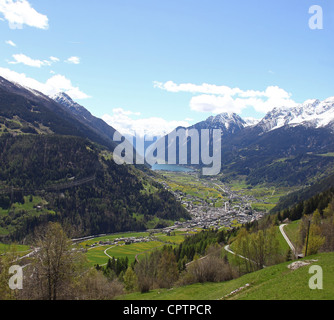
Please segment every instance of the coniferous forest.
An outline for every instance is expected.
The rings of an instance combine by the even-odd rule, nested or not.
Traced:
[[[2,135],[0,139],[1,160],[0,177],[2,185],[0,197],[0,203],[3,213],[0,218],[0,226],[4,232],[3,239],[22,240],[34,231],[36,227],[48,221],[59,222],[63,225],[74,226],[74,237],[96,234],[133,230],[146,230],[146,223],[154,219],[157,226],[165,226],[168,220],[188,219],[188,215],[184,208],[165,190],[140,170],[133,167],[116,165],[109,152],[84,139],[76,137],[31,135],[18,136]],[[24,209],[24,202],[30,202],[33,196],[40,198],[41,202],[32,213]],[[13,209],[13,203],[23,203],[23,208],[19,211]]]

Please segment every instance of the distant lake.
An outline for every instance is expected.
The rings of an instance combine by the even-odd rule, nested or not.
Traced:
[[[176,165],[162,164],[156,164],[152,166],[152,170],[157,171],[163,171],[180,172],[193,172],[194,170],[180,166]]]

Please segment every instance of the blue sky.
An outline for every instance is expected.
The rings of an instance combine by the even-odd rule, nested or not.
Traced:
[[[0,75],[23,83],[51,95],[60,90],[65,91],[95,115],[104,119],[123,133],[128,133],[134,130],[150,130],[155,133],[171,129],[178,125],[189,125],[221,112],[235,112],[245,117],[261,117],[272,108],[282,105],[290,106],[315,98],[322,100],[334,95],[334,5],[332,1],[318,0],[292,0],[288,1],[246,0],[225,1],[221,0],[103,0],[96,1],[79,0],[0,0]],[[323,13],[323,30],[312,30],[309,26],[309,8],[313,5],[321,6]]]

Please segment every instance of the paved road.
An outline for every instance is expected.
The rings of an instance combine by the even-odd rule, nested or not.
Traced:
[[[249,261],[255,264],[256,264],[256,262],[251,260],[250,259],[238,254],[237,254],[231,250],[229,245],[225,246],[224,249],[228,252],[241,258]],[[266,268],[265,264],[264,266],[263,264],[263,268]]]
[[[296,251],[296,249],[286,234],[284,230],[284,227],[288,224],[283,224],[279,226],[279,229],[284,238],[288,244],[294,255],[297,256]],[[236,255],[231,249],[230,248],[228,244],[224,249],[228,252],[234,255]],[[237,255],[238,256],[244,259],[249,260],[249,259],[240,255]]]
[[[104,254],[110,258],[111,259],[113,259],[113,257],[112,257],[108,254],[107,253],[108,250],[113,248],[117,246],[118,245],[113,245],[115,246],[112,246],[108,248],[104,251]]]
[[[237,254],[231,250],[229,245],[228,245],[224,247],[225,250],[233,255],[235,255],[241,258],[246,260],[251,261],[251,260],[241,255]]]
[[[286,225],[287,224],[283,224],[279,226],[280,231],[286,241],[287,242],[295,257],[297,256],[296,250],[294,246],[286,234],[284,230],[284,228]]]

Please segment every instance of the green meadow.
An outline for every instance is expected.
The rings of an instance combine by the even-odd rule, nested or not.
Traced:
[[[47,202],[39,196],[24,196],[24,203],[13,203],[9,209],[2,209],[0,206],[0,222],[7,221],[5,220],[11,219],[11,224],[7,227],[6,223],[2,223],[2,228],[0,225],[0,235],[8,235],[12,231],[14,231],[14,225],[18,225],[22,223],[21,218],[23,216],[37,217],[46,214],[50,214],[54,215],[55,212],[47,209]]]
[[[87,249],[86,256],[90,265],[97,265],[95,264],[103,265],[107,263],[109,258],[108,255],[112,257],[120,258],[128,257],[130,264],[134,261],[137,255],[139,260],[145,253],[153,252],[154,249],[163,247],[165,245],[169,245],[176,246],[183,242],[186,236],[189,236],[195,233],[195,231],[191,232],[177,230],[170,233],[170,235],[160,232],[156,233],[144,232],[135,232],[123,233],[108,235],[83,241],[79,244],[82,248]],[[128,238],[130,237],[140,238],[143,237],[148,237],[152,241],[136,243],[127,245],[122,241],[116,246],[99,244],[99,242],[113,241],[118,238]],[[95,244],[92,248],[91,246]]]
[[[163,243],[155,241],[151,241],[149,242],[138,243],[126,245],[125,244],[114,246],[99,246],[92,248],[88,249],[86,256],[88,260],[89,264],[94,265],[98,264],[103,265],[108,262],[109,257],[122,258],[128,257],[130,263],[134,262],[137,255],[140,260],[140,256],[164,245]],[[108,254],[109,256],[105,255]]]
[[[26,245],[17,245],[13,244],[11,245],[0,243],[0,254],[3,254],[10,251],[12,247],[13,248],[14,246],[14,249],[20,256],[28,253],[31,251],[30,247]]]
[[[192,196],[198,198],[202,200],[216,199],[216,205],[222,205],[224,198],[221,191],[208,180],[200,179],[196,176],[190,174],[169,172],[160,173],[164,179],[158,179],[158,181],[167,183],[173,191],[181,191],[183,194]]]
[[[308,283],[313,275],[309,273],[310,265],[302,267],[293,271],[287,267],[292,262],[287,262],[244,275],[239,278],[226,282],[197,284],[180,287],[175,287],[169,290],[163,289],[154,290],[144,294],[138,293],[133,293],[119,297],[119,300],[319,300],[334,300],[334,253],[322,253],[302,260],[318,260],[310,263],[321,267],[323,271],[323,289],[311,290]],[[230,293],[240,288],[245,288],[232,295]]]
[[[113,241],[118,238],[140,237],[145,237],[149,236],[149,232],[127,232],[123,233],[117,233],[109,235],[101,236],[96,238],[85,240],[81,242],[80,243],[81,246],[86,247],[87,247],[101,241]]]

